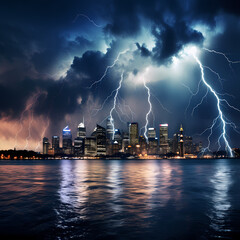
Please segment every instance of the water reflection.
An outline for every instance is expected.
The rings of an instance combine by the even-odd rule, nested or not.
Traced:
[[[156,162],[158,161],[134,161],[130,162],[118,161],[61,161],[61,174],[62,174],[59,193],[61,203],[60,207],[56,211],[59,217],[59,226],[66,227],[66,223],[63,222],[67,214],[72,213],[71,219],[75,220],[76,218],[86,220],[91,217],[91,220],[112,219],[115,217],[119,219],[114,222],[115,227],[124,224],[123,218],[127,219],[129,225],[131,224],[146,227],[146,223],[145,219],[151,217],[154,213],[154,208],[163,208],[171,201],[177,207],[177,203],[181,198],[181,190],[180,186],[182,182],[182,173],[181,166],[177,163],[173,164],[168,161]]]
[[[226,223],[227,215],[228,215],[228,211],[231,207],[231,204],[229,194],[229,189],[232,183],[231,177],[231,173],[230,168],[226,162],[227,161],[221,161],[216,164],[215,173],[211,178],[210,181],[212,183],[213,189],[212,201],[213,207],[212,205],[212,210],[209,216],[211,220],[211,222],[210,227],[214,229],[216,231],[231,231],[231,230]]]
[[[214,239],[218,238],[231,239],[240,239],[239,225],[240,221],[239,184],[240,161],[224,159],[225,160],[163,160],[159,161],[155,160],[101,161],[76,161],[72,160],[54,161],[46,160],[40,161],[0,162],[0,233],[11,233],[13,228],[16,234],[20,235],[24,233],[38,236],[42,239],[153,239]]]

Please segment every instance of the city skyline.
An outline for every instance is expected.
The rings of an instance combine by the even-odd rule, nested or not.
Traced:
[[[196,143],[192,136],[187,136],[183,134],[183,129],[182,124],[177,132],[173,136],[169,136],[169,125],[166,123],[159,123],[159,131],[152,127],[148,127],[146,132],[142,135],[139,131],[139,126],[137,122],[128,123],[128,130],[126,131],[122,129],[114,128],[114,119],[110,116],[106,118],[105,126],[97,124],[91,134],[86,134],[86,128],[84,122],[84,117],[82,122],[80,122],[77,128],[77,134],[73,136],[69,126],[65,126],[62,130],[62,135],[55,135],[50,138],[44,137],[42,143],[42,154],[59,158],[60,157],[69,156],[81,158],[86,157],[103,157],[108,156],[123,157],[136,156],[134,157],[161,156],[168,156],[191,157],[191,158],[206,154],[209,154],[208,149],[203,148],[202,143]],[[144,134],[148,134],[145,137]]]
[[[71,4],[67,7],[54,1],[47,4],[40,1],[37,8],[35,3],[21,4],[17,2],[11,6],[4,2],[0,10],[1,31],[0,86],[1,92],[0,117],[0,149],[29,149],[40,151],[43,136],[58,134],[58,130],[68,125],[73,127],[73,134],[76,134],[76,127],[84,115],[87,131],[94,129],[96,121],[101,125],[106,116],[111,116],[118,129],[126,128],[126,123],[137,121],[145,138],[148,127],[156,127],[158,132],[157,123],[168,123],[171,128],[169,135],[173,135],[181,123],[187,127],[186,134],[191,135],[211,150],[227,147],[228,151],[239,146],[240,85],[239,80],[240,69],[239,20],[240,13],[236,2],[203,1],[200,6],[198,1],[187,1],[183,4],[177,0],[172,2],[164,1],[160,4],[154,0],[148,3],[141,1],[112,1],[109,9],[107,1],[93,1],[91,5],[86,1]]]

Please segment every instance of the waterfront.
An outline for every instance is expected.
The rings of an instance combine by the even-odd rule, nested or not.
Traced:
[[[0,234],[2,239],[23,237],[31,239],[35,238],[44,239],[220,239],[240,239],[240,161],[236,159],[220,159],[216,160],[90,160],[32,160],[0,161]]]

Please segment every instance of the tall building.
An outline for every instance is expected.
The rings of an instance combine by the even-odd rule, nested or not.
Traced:
[[[181,124],[180,131],[180,133],[179,140],[180,138],[179,143],[179,153],[180,157],[183,157],[184,155],[184,147],[183,132],[183,128]]]
[[[148,128],[148,138],[152,138],[155,139],[156,137],[156,129],[154,128]]]
[[[178,150],[178,135],[176,132],[173,137],[172,146],[172,152],[176,154],[177,154]]]
[[[158,154],[158,139],[156,138],[149,138],[148,141],[148,154],[150,155],[154,155]]]
[[[43,140],[43,154],[48,154],[49,144],[50,146],[48,138],[44,137]]]
[[[77,133],[77,137],[86,138],[86,128],[84,124],[84,119],[83,117],[83,122],[81,122],[78,126]]]
[[[84,147],[84,155],[87,156],[96,156],[97,154],[97,149],[96,138],[94,137],[86,137]]]
[[[122,152],[126,152],[127,147],[128,149],[129,143],[129,134],[127,132],[123,132],[122,135]]]
[[[85,138],[79,137],[78,137],[74,139],[74,154],[76,157],[80,157],[84,155],[84,144]]]
[[[63,129],[62,133],[62,137],[63,145],[62,143],[63,150],[65,154],[72,154],[72,139],[71,128],[70,130],[68,126],[67,126]]]
[[[160,152],[158,153],[162,154],[165,154],[169,152],[168,135],[168,124],[160,124],[160,129],[159,144],[159,148]]]
[[[60,140],[59,136],[52,136],[52,147],[55,151],[59,149],[59,144]]]
[[[193,152],[193,144],[192,137],[190,136],[186,136],[185,135],[184,140],[185,153],[190,154],[194,153]]]
[[[140,150],[142,155],[146,155],[147,153],[147,143],[145,137],[141,135],[139,138],[139,140]]]
[[[99,125],[97,125],[96,132],[96,136],[97,150],[97,154],[98,156],[105,155],[106,155],[106,129],[103,127]]]
[[[114,119],[110,117],[107,118],[106,131],[106,138],[111,141],[115,140],[113,139],[114,135],[113,129],[114,123]]]
[[[122,135],[119,129],[115,129],[114,139],[115,145],[117,141],[118,144],[119,146],[119,149],[123,148],[122,147]]]
[[[130,123],[129,126],[129,130],[130,144],[132,147],[136,146],[139,142],[138,124],[137,122],[132,122],[134,123]]]

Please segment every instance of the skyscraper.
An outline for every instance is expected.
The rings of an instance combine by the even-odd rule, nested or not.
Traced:
[[[180,130],[180,134],[179,147],[179,153],[180,157],[183,157],[184,155],[184,147],[183,143],[184,145],[183,134],[183,128],[181,124]]]
[[[52,136],[52,147],[55,151],[59,149],[59,136]]]
[[[185,135],[184,140],[185,153],[190,154],[194,153],[193,152],[193,144],[192,137],[190,136],[186,136]]]
[[[84,124],[84,119],[83,117],[83,122],[82,122],[78,125],[77,136],[78,137],[82,138],[86,138],[86,128]]]
[[[172,152],[176,154],[178,151],[178,135],[176,132],[173,137],[172,148]]]
[[[122,135],[122,152],[125,152],[128,147],[129,143],[129,134],[127,132],[123,132]]]
[[[106,137],[107,139],[112,141],[114,140],[113,137],[114,136],[113,132],[114,128],[113,130],[114,119],[110,117],[107,118],[106,131]]]
[[[84,144],[85,138],[79,137],[78,137],[74,139],[74,154],[76,157],[80,157],[84,155]]]
[[[143,155],[147,154],[147,143],[145,137],[141,135],[139,138],[139,142],[141,154]]]
[[[130,145],[134,147],[135,146],[139,143],[138,125],[138,123],[136,122],[132,122],[134,123],[130,123],[129,126],[129,133],[130,141]]]
[[[84,147],[84,155],[87,156],[96,156],[97,152],[96,138],[94,137],[86,137]]]
[[[72,152],[72,139],[71,128],[70,130],[68,126],[67,126],[63,129],[62,134],[62,139],[63,143],[62,145],[64,152],[64,153],[69,154],[73,153]]]
[[[148,154],[151,155],[156,155],[158,152],[158,139],[156,138],[149,138],[148,141]]]
[[[48,154],[49,144],[50,146],[48,139],[49,138],[44,137],[43,140],[43,154]]]
[[[159,140],[160,154],[165,154],[169,152],[168,136],[168,124],[160,124],[160,133]]]
[[[102,155],[106,155],[106,129],[103,127],[99,125],[97,125],[96,130],[96,135],[97,151],[97,155],[101,156]]]
[[[156,129],[154,128],[148,128],[148,138],[152,138],[155,139],[156,137]]]

